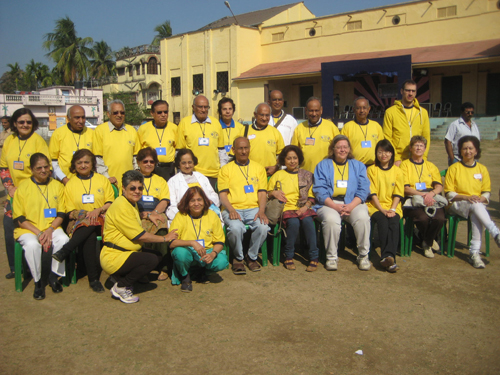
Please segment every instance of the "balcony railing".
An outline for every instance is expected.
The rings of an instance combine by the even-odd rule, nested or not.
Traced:
[[[139,46],[130,48],[128,47],[122,48],[124,49],[116,53],[116,60],[124,59],[130,57],[148,53],[160,54],[160,46],[146,45],[143,45]]]
[[[63,106],[66,104],[86,104],[93,105],[97,104],[97,97],[87,96],[74,96],[52,95],[46,95],[42,94],[36,95],[29,94],[27,95],[5,95],[5,103],[22,103],[23,105],[34,106]]]

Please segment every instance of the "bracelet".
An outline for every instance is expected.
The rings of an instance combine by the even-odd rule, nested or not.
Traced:
[[[164,235],[163,237],[163,241],[165,244],[166,240],[166,237]]]
[[[216,251],[212,251],[212,254],[213,252],[216,256],[217,258],[218,254]]]
[[[396,212],[396,209],[394,208],[390,208],[390,211],[392,211]]]
[[[52,230],[55,231],[56,229],[58,228],[56,228],[51,225],[50,228],[54,229]]]
[[[155,208],[154,212],[158,214],[160,214]]]
[[[37,239],[41,238],[39,237],[45,232],[41,231],[37,234]]]
[[[147,214],[147,218],[149,219],[152,213],[150,212],[148,213]]]

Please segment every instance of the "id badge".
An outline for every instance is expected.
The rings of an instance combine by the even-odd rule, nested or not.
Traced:
[[[254,134],[250,134],[252,135],[248,135],[248,139],[251,140],[256,138],[256,135]]]
[[[13,165],[14,170],[24,170],[24,162],[22,161],[15,161],[14,160]]]
[[[244,188],[245,193],[252,193],[254,192],[254,188],[253,185],[245,185]]]
[[[94,203],[94,194],[85,194],[83,195],[82,196],[82,203]]]
[[[314,146],[315,144],[315,138],[307,137],[306,136],[305,145],[309,145]]]
[[[198,145],[201,146],[209,146],[209,138],[204,137],[200,137],[199,140],[199,141]]]
[[[361,144],[362,148],[371,148],[371,141],[362,141]]]
[[[482,180],[482,174],[478,173],[480,174],[474,174],[474,179],[481,180]]]
[[[224,148],[226,153],[229,153],[231,150],[232,146],[230,145],[225,145]]]
[[[152,202],[154,201],[154,197],[152,196],[147,195],[143,195],[142,198],[143,201],[146,202]]]
[[[54,218],[56,217],[57,213],[55,208],[50,208],[48,209],[44,209],[44,218]]]
[[[166,148],[164,147],[157,147],[156,150],[158,156],[166,156]]]
[[[205,247],[205,243],[204,239],[200,239],[195,241],[201,245],[201,246]]]
[[[337,180],[337,188],[347,188],[348,182],[347,180]]]
[[[425,190],[426,188],[426,183],[424,182],[422,183],[416,183],[416,190]]]

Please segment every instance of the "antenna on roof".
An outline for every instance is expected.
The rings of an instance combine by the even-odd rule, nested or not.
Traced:
[[[236,24],[236,25],[240,25],[239,24],[232,10],[231,9],[230,5],[228,1],[224,1],[225,6],[228,8],[233,16],[234,20],[235,18]]]

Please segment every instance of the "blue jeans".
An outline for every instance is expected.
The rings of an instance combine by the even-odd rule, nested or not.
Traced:
[[[459,162],[459,160],[455,158],[452,159],[454,160],[450,160],[448,157],[448,166],[450,166],[455,163]]]
[[[286,220],[286,233],[284,250],[286,259],[292,259],[294,256],[295,241],[299,233],[300,227],[302,225],[304,234],[308,248],[309,252],[309,260],[317,260],[319,256],[319,250],[317,246],[315,226],[313,217],[309,216],[300,220],[297,218],[290,218]]]
[[[242,220],[230,220],[228,210],[222,211],[222,217],[227,228],[227,238],[230,247],[233,252],[234,256],[238,261],[242,261],[244,257],[243,250],[243,237],[246,232],[246,224],[252,232],[248,254],[249,258],[254,261],[257,259],[259,250],[263,243],[267,239],[267,234],[270,229],[268,225],[261,223],[259,219],[255,221],[253,220],[259,209],[258,207],[249,209],[236,210],[240,216]]]

